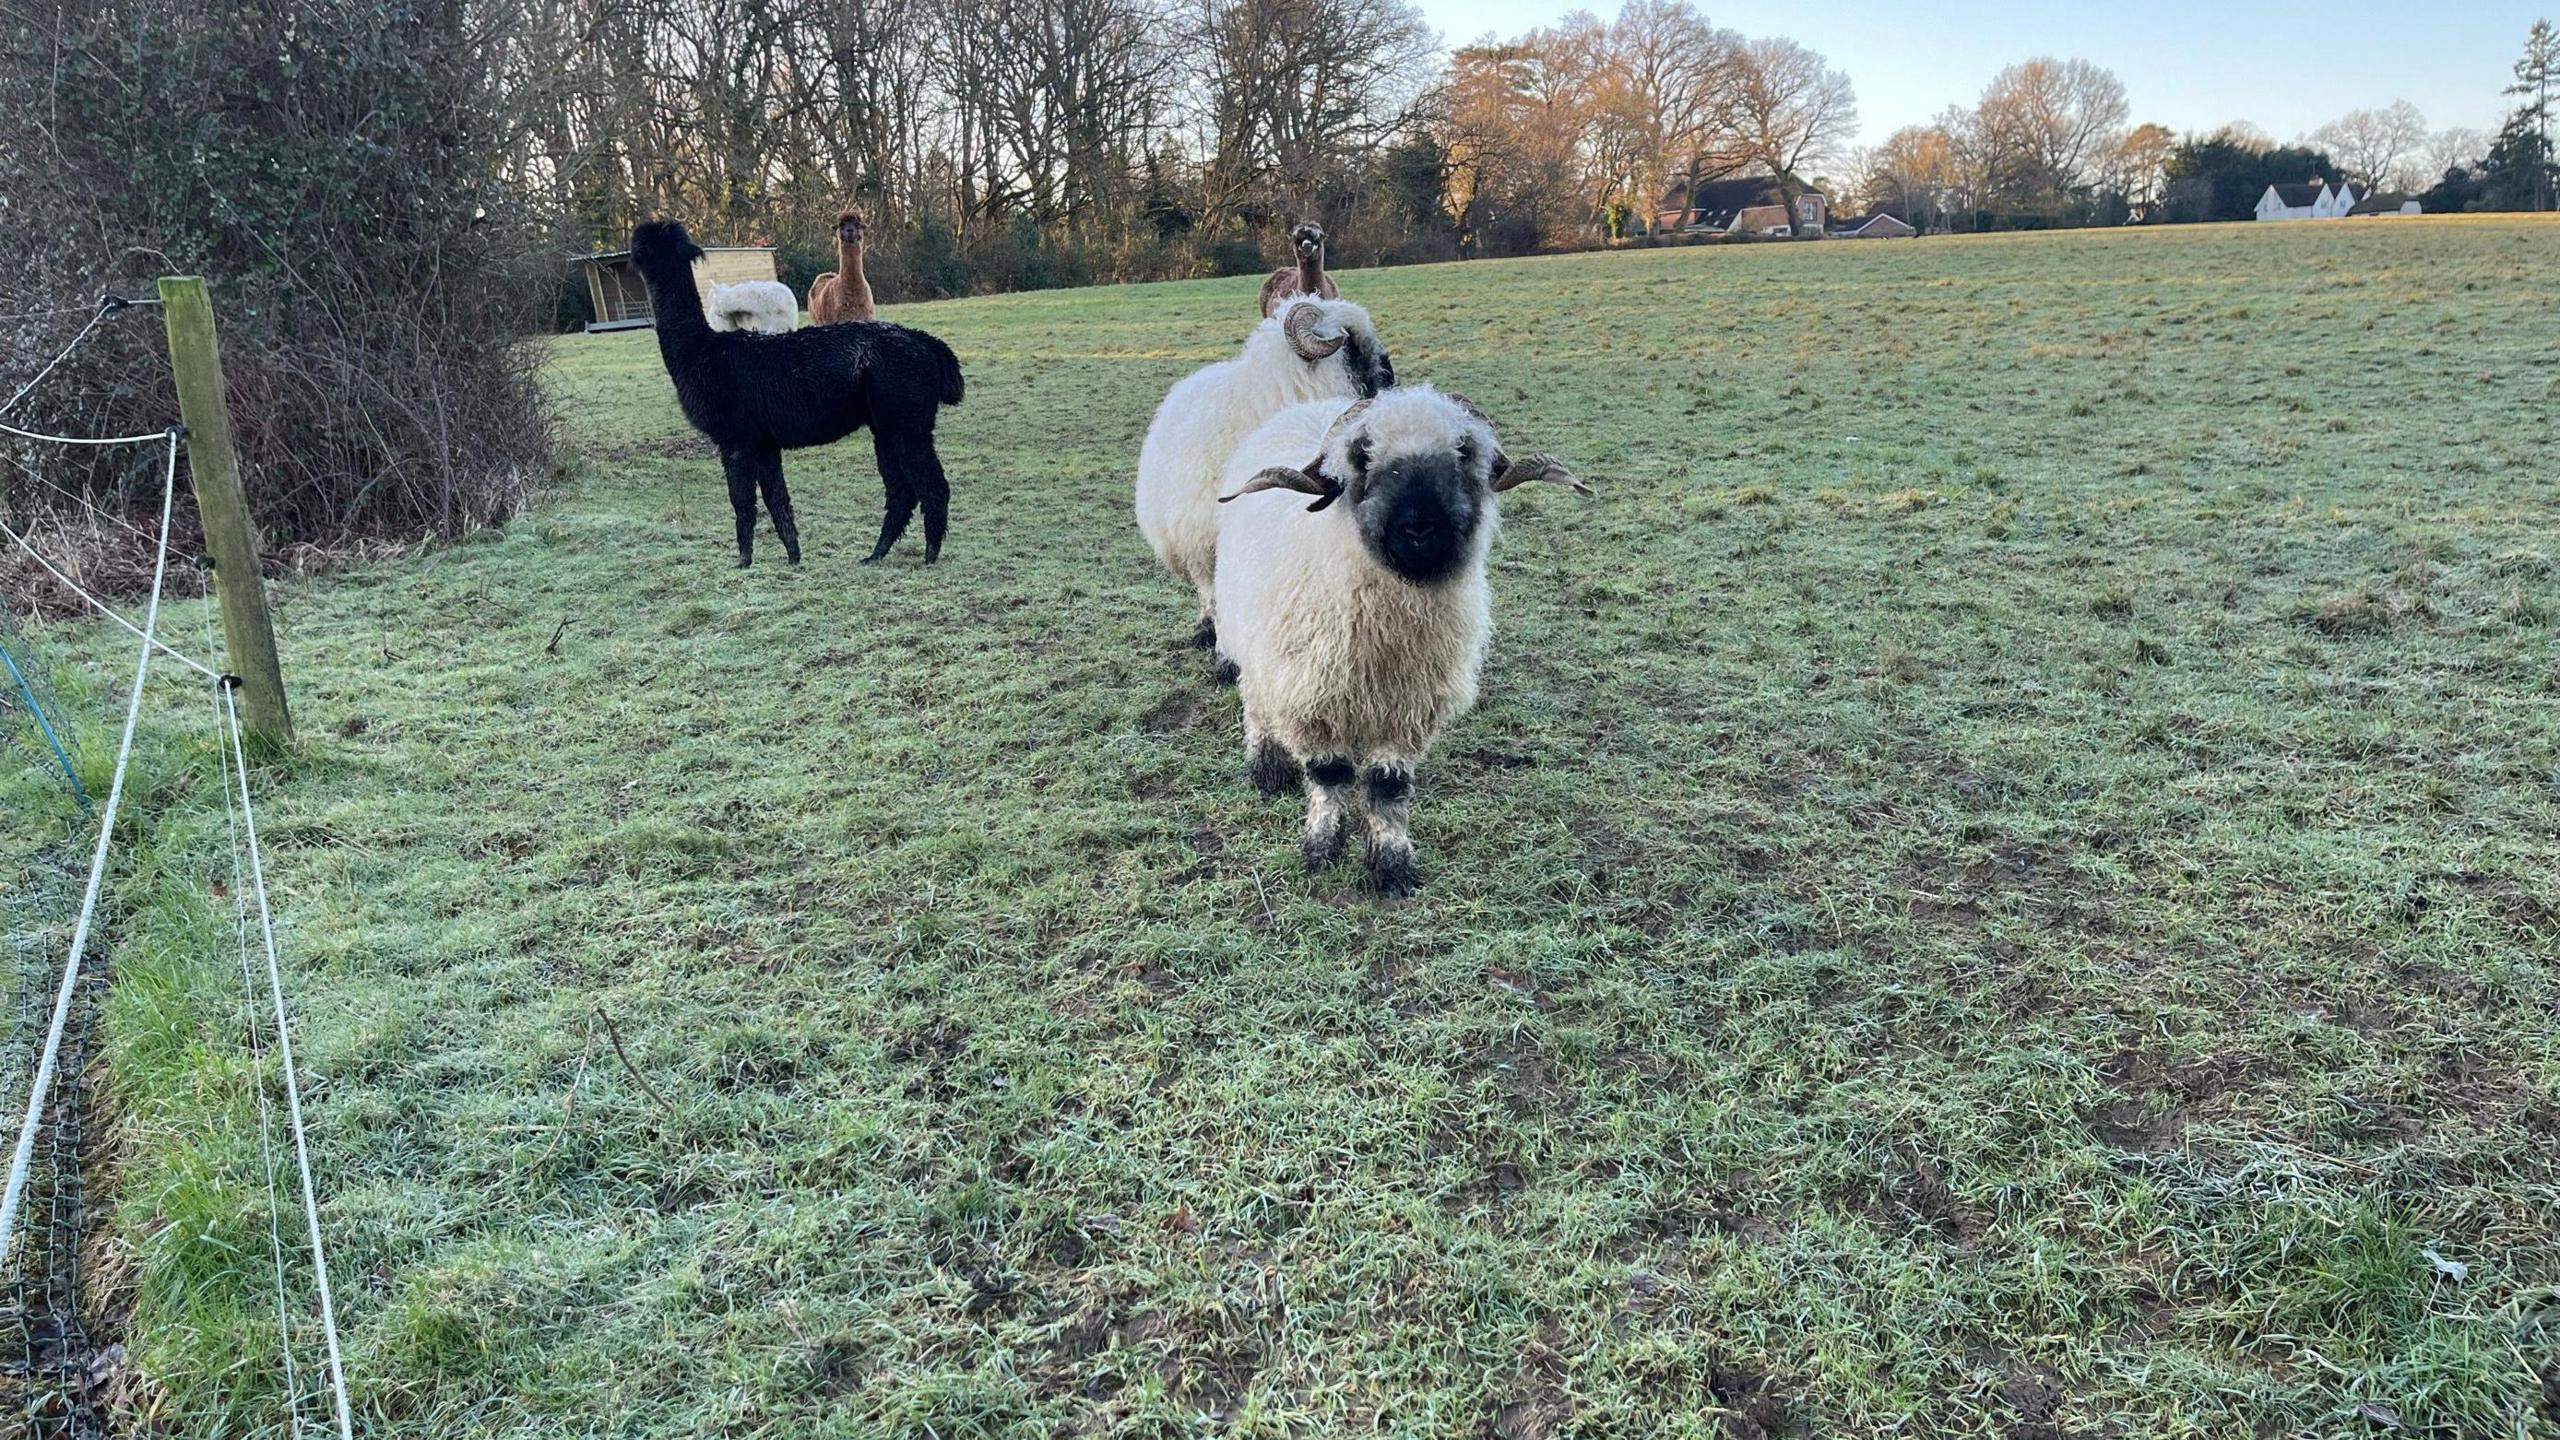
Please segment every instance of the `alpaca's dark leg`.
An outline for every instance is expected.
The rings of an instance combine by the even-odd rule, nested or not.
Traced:
[[[743,569],[751,564],[756,509],[758,456],[752,451],[724,451],[722,457],[729,497],[735,519],[738,566]]]
[[[898,478],[884,473],[883,480],[885,490],[884,513],[881,531],[873,549],[860,563],[870,564],[883,558],[903,533],[917,504],[917,498]]]
[[[886,491],[882,529],[874,548],[864,563],[880,560],[904,533],[920,501],[907,443],[901,438],[874,428],[875,457]]]
[[[801,562],[801,550],[795,516],[784,473],[781,453],[777,448],[759,452],[757,459],[757,478],[765,506],[790,563],[796,565]]]
[[[949,487],[930,432],[910,443],[915,457],[916,486],[921,503],[926,545],[925,562],[930,565],[937,561],[947,531]]]

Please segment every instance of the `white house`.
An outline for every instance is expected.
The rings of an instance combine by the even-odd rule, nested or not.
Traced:
[[[2256,205],[2255,216],[2258,221],[2345,218],[2365,199],[2366,191],[2350,182],[2315,181],[2303,184],[2271,184]]]

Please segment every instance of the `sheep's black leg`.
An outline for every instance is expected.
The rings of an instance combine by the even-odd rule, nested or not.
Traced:
[[[1249,776],[1256,789],[1263,795],[1276,796],[1282,793],[1298,778],[1298,765],[1284,744],[1263,732],[1250,707],[1245,714],[1245,739]]]
[[[1371,765],[1363,778],[1367,826],[1366,864],[1371,883],[1382,897],[1397,898],[1411,895],[1418,886],[1418,873],[1409,831],[1412,781],[1409,767],[1399,764]]]
[[[882,529],[874,548],[863,563],[871,563],[880,560],[904,533],[920,501],[907,441],[886,431],[874,429],[875,456],[885,487],[885,503]]]
[[[1213,660],[1212,679],[1221,686],[1239,683],[1240,669],[1218,646],[1214,612],[1214,586],[1206,577],[1194,577],[1193,582],[1199,598],[1199,614],[1193,632],[1193,643],[1196,648],[1210,650]]]
[[[739,568],[751,565],[756,512],[757,478],[755,451],[723,451],[722,460],[735,522]]]
[[[1347,834],[1349,801],[1356,770],[1351,761],[1340,756],[1308,760],[1305,768],[1306,816],[1301,855],[1310,873],[1330,867],[1342,857]]]
[[[801,550],[795,516],[784,473],[781,453],[778,448],[769,448],[756,453],[756,477],[767,510],[790,563],[796,565],[801,562]]]

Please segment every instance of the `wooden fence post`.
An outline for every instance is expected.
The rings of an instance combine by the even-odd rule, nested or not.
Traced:
[[[158,283],[186,437],[191,481],[214,570],[214,583],[230,668],[240,677],[239,701],[249,730],[278,743],[291,743],[293,735],[255,533],[239,477],[225,397],[216,330],[204,279],[197,277],[163,277]]]

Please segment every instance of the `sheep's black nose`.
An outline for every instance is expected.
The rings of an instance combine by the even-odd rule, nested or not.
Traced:
[[[1445,519],[1432,511],[1421,511],[1399,516],[1387,529],[1384,546],[1391,566],[1410,580],[1421,581],[1435,580],[1452,568],[1459,549],[1453,529]]]

